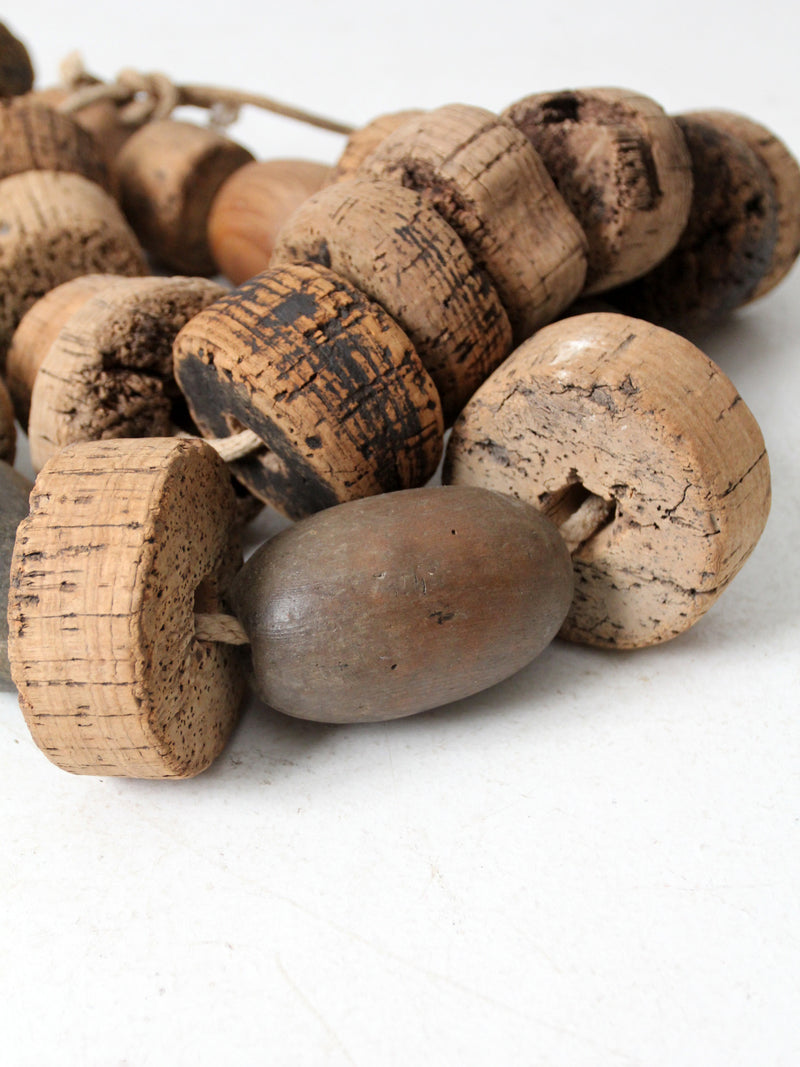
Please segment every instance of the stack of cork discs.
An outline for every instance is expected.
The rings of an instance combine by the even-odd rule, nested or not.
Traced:
[[[555,636],[608,648],[636,648],[671,639],[698,620],[733,578],[758,541],[769,509],[769,469],[761,429],[729,380],[697,347],[664,327],[695,328],[766,292],[786,274],[800,250],[800,168],[782,144],[755,122],[717,111],[671,118],[652,100],[629,91],[605,89],[530,95],[499,116],[466,104],[382,117],[351,136],[336,168],[287,160],[264,164],[218,133],[162,116],[132,133],[107,100],[69,118],[35,93],[0,104],[0,242],[16,282],[0,323],[9,394],[0,389],[0,457],[13,461],[14,412],[29,434],[38,479],[10,561],[8,661],[32,736],[53,762],[74,772],[159,777],[195,775],[218,756],[236,720],[250,663],[261,698],[286,713],[336,723],[406,716],[479,691],[521,668]],[[242,565],[232,474],[247,493],[298,521]],[[0,549],[6,562],[27,489],[5,465]],[[614,310],[562,317],[580,297],[600,295]],[[150,277],[130,224],[154,260],[182,277]],[[442,488],[423,488],[441,459],[450,425]],[[238,285],[229,291],[205,277],[217,267]],[[105,130],[106,157],[85,125]]]

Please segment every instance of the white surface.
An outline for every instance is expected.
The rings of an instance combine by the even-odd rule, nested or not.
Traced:
[[[74,778],[51,766],[32,744],[13,698],[0,697],[2,865],[0,872],[0,1062],[13,1065],[401,1064],[566,1066],[795,1065],[800,1062],[799,629],[798,625],[800,269],[776,291],[705,340],[705,348],[731,376],[762,425],[772,462],[775,501],[766,534],[751,560],[704,622],[669,646],[616,656],[557,643],[515,679],[455,707],[385,725],[338,729],[292,721],[252,704],[228,750],[209,772],[184,784]],[[165,70],[178,79],[254,88],[356,123],[384,110],[462,100],[497,109],[532,90],[619,83],[651,94],[671,112],[709,105],[744,111],[770,126],[800,153],[796,47],[800,29],[797,5],[771,2],[722,9],[703,0],[648,7],[616,1],[562,5],[450,3],[235,4],[140,2],[128,5],[11,0],[2,17],[30,42],[42,83],[54,81],[58,58],[79,47],[90,68],[107,77],[123,66]],[[334,159],[341,139],[250,112],[237,132],[262,156],[296,154]]]

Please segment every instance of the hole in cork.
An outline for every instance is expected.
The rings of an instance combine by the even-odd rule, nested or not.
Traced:
[[[211,575],[204,577],[195,589],[194,598],[194,614],[217,614],[221,611],[216,582]]]
[[[616,511],[616,500],[608,500],[588,490],[575,474],[574,480],[570,480],[566,486],[550,494],[542,494],[539,498],[540,509],[558,528],[570,552],[574,553],[613,521]]]

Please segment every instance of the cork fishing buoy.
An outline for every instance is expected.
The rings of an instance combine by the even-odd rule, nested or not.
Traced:
[[[4,179],[0,184],[0,288],[7,296],[0,306],[0,372],[4,369],[7,349],[14,331],[28,308],[45,293],[71,278],[88,273],[108,273],[137,276],[148,272],[141,249],[113,199],[98,185],[77,174],[30,171]]]
[[[56,451],[73,442],[126,437],[168,437],[182,417],[176,413],[182,401],[172,373],[172,344],[182,326],[225,291],[218,284],[202,278],[122,278],[92,296],[67,320],[41,362],[32,390],[29,429],[31,461],[38,471]]]
[[[31,170],[75,173],[108,188],[108,171],[95,139],[71,117],[26,96],[0,102],[0,179]]]
[[[330,176],[331,181],[347,180],[354,177],[368,156],[374,152],[386,137],[410,120],[425,114],[421,109],[407,109],[401,111],[379,115],[364,126],[351,132],[347,140],[345,147]]]
[[[555,184],[584,229],[589,247],[585,292],[591,294],[606,291],[647,272],[670,252],[680,237],[688,217],[692,192],[691,164],[680,130],[662,108],[649,98],[625,89],[606,88],[533,94],[513,104],[503,113],[529,140],[543,160]]]
[[[310,196],[321,188],[329,178],[331,168],[323,164],[305,160],[276,159],[246,163],[227,178],[212,201],[208,222],[208,241],[217,269],[236,285],[264,270],[269,266],[279,231],[291,214]]]
[[[720,369],[688,341],[659,327],[620,315],[598,313],[564,320],[545,328],[519,348],[478,391],[455,424],[447,453],[444,478],[449,483],[496,489],[532,503],[554,519],[571,548],[576,582],[575,598],[561,632],[569,640],[605,647],[634,648],[667,640],[686,630],[708,610],[749,556],[765,525],[770,503],[769,467],[762,434],[749,409]]]
[[[257,690],[267,704],[292,715],[324,722],[380,721],[414,714],[476,693],[511,675],[539,654],[555,635],[571,602],[572,576],[569,555],[554,526],[533,508],[506,496],[472,488],[436,487],[388,494],[337,506],[300,522],[257,549],[235,581],[231,594],[235,612],[250,640]]]
[[[396,182],[422,194],[458,234],[475,262],[487,272],[498,292],[519,341],[556,316],[576,298],[583,285],[586,267],[584,234],[528,140],[513,125],[482,109],[463,105],[448,105],[412,119],[387,136],[361,166],[360,175]]]
[[[477,387],[510,352],[512,341],[510,325],[497,293],[485,273],[476,266],[457,235],[417,192],[392,183],[360,179],[335,183],[313,195],[295,212],[282,231],[275,250],[274,262],[317,262],[334,269],[383,307],[407,334],[440,395],[446,424],[450,424]]]
[[[116,189],[116,176],[115,172],[116,158],[122,146],[139,127],[122,120],[119,107],[113,100],[99,100],[69,113],[74,122],[93,137],[97,148],[105,162],[112,189]],[[78,88],[84,88],[97,82],[89,76],[72,90],[61,86],[55,86],[39,89],[29,94],[28,99],[32,102],[59,110]]]
[[[18,525],[28,513],[28,499],[32,487],[31,483],[7,463],[0,460],[0,607],[0,690],[13,690],[8,657],[8,628],[7,611],[11,562]]]
[[[0,377],[0,459],[13,464],[16,446],[16,430],[14,420],[14,410],[10,394],[4,383]]]
[[[4,24],[0,22],[0,97],[12,97],[21,95],[30,91],[34,82],[34,69],[26,47]]]
[[[83,443],[65,448],[39,475],[31,500],[31,511],[18,530],[12,564],[9,603],[9,660],[21,707],[34,740],[52,762],[73,773],[178,779],[200,773],[220,753],[235,723],[244,689],[245,661],[240,648],[199,638],[195,615],[226,611],[225,591],[242,560],[235,529],[235,505],[227,469],[213,450],[201,441],[183,439]]]
[[[178,335],[174,349],[175,374],[194,420],[207,437],[222,438],[249,428],[264,446],[231,464],[234,474],[258,497],[294,519],[347,500],[424,484],[436,469],[442,448],[443,423],[439,395],[407,336],[385,312],[344,279],[322,266],[307,264],[271,268],[220,299],[190,321]]]
[[[208,244],[207,225],[212,202],[222,184],[237,169],[254,159],[247,149],[209,128],[169,119],[146,123],[127,141],[117,157],[116,170],[123,209],[144,247],[167,268],[190,275],[206,275],[215,272],[215,263]]]

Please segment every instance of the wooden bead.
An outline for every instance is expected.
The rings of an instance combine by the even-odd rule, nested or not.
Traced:
[[[297,207],[324,185],[332,169],[322,164],[304,160],[279,159],[248,163],[236,170],[223,184],[213,200],[208,221],[208,241],[217,269],[236,285],[268,268],[279,230]]]
[[[584,229],[590,247],[585,293],[600,293],[647,272],[675,246],[685,225],[690,208],[692,188],[690,160],[680,132],[673,120],[653,100],[628,90],[612,88],[533,94],[510,106],[504,113],[525,135],[542,158],[557,187]]]
[[[298,524],[269,541],[250,558],[231,590],[236,612],[250,638],[257,689],[267,704],[289,714],[325,722],[377,721],[410,715],[471,695],[513,674],[542,651],[558,630],[570,603],[573,588],[569,555],[553,525],[532,508],[510,498],[478,489],[437,487],[390,494],[333,508]]]
[[[179,330],[195,315],[225,292],[222,287],[207,279],[150,277],[122,279],[94,295],[67,321],[43,358],[32,392],[29,427],[31,461],[38,471],[56,451],[73,442],[129,437],[169,437],[180,418],[175,409],[183,404],[172,373],[172,344]]]
[[[116,167],[122,206],[133,227],[146,249],[168,268],[190,275],[211,274],[216,270],[207,237],[207,224],[212,202],[223,182],[238,168],[253,159],[252,154],[242,146],[208,128],[167,119],[146,124],[127,141],[119,153]]]
[[[0,288],[7,296],[0,306],[0,373],[4,368],[7,349],[19,321],[31,305],[52,288],[79,275],[102,272],[128,275],[145,274],[147,268],[141,249],[113,199],[96,184],[77,174],[29,171],[0,181]]]
[[[0,179],[31,170],[77,173],[103,186],[108,187],[107,168],[94,138],[71,117],[41,103],[25,97],[0,102]]]
[[[586,269],[585,240],[581,228],[558,193],[541,160],[518,129],[487,111],[464,105],[450,105],[414,118],[386,137],[363,164],[360,174],[403,184],[422,194],[456,231],[477,264],[485,270],[495,285],[519,341],[550,320],[573,301],[582,288]]]
[[[425,113],[417,108],[377,116],[366,125],[352,132],[349,136],[345,147],[331,175],[331,181],[345,180],[354,177],[366,159],[381,143],[384,139],[409,121]]]
[[[770,498],[769,466],[761,432],[750,411],[720,369],[689,342],[656,326],[620,315],[593,314],[552,324],[520,347],[478,391],[454,427],[445,464],[445,481],[495,489],[520,497],[549,513],[572,543],[577,593],[561,634],[573,641],[608,647],[634,648],[670,639],[691,626],[711,606],[749,556],[766,522]]]
[[[512,341],[510,324],[493,285],[473,261],[455,231],[415,192],[390,182],[362,180],[340,181],[309,198],[285,225],[275,249],[274,263],[313,261],[334,269],[382,306],[407,334],[440,394],[446,424],[450,424],[477,387],[510,352]]]
[[[175,374],[193,417],[205,435],[220,438],[248,427],[265,443],[263,450],[231,464],[233,472],[254,494],[294,519],[346,500],[422,484],[434,473],[441,453],[443,425],[438,393],[405,334],[384,311],[342,278],[322,267],[309,264],[271,268],[227,295],[189,322],[175,342]]]
[[[10,395],[1,377],[0,380],[0,460],[5,460],[13,464],[16,445],[16,432],[13,406]]]
[[[42,362],[66,322],[94,295],[106,289],[119,279],[118,275],[91,274],[80,276],[58,286],[36,301],[23,316],[14,334],[8,351],[6,365],[6,378],[16,416],[23,428],[27,430],[33,385]]]
[[[244,686],[245,663],[240,648],[196,639],[195,612],[225,611],[224,592],[242,560],[234,527],[235,505],[226,466],[203,441],[183,439],[83,443],[63,449],[40,474],[31,498],[31,514],[19,528],[12,565],[9,605],[9,658],[23,713],[36,743],[57,766],[75,773],[155,778],[186,777],[202,771],[219,754],[236,720]]]
[[[0,23],[0,97],[18,96],[26,93],[32,88],[34,80],[34,71],[30,57],[24,44],[12,34],[5,24]]]
[[[789,271],[800,254],[800,165],[782,142],[765,127],[742,115],[718,110],[690,112],[684,119],[699,120],[729,134],[747,145],[766,168],[773,182],[777,211],[777,237],[766,273],[755,287],[750,299],[760,297],[777,285]]]
[[[645,276],[608,296],[620,310],[679,330],[698,329],[714,323],[750,299],[772,268],[778,234],[778,206],[773,182],[768,170],[749,146],[713,123],[692,116],[676,117],[691,154],[695,190],[689,220],[678,245],[668,257]]]
[[[10,569],[17,528],[19,524],[28,513],[28,499],[32,486],[30,482],[5,462],[0,461],[0,609],[0,681],[0,690],[13,690],[8,657],[8,624],[6,607],[8,603]]]

